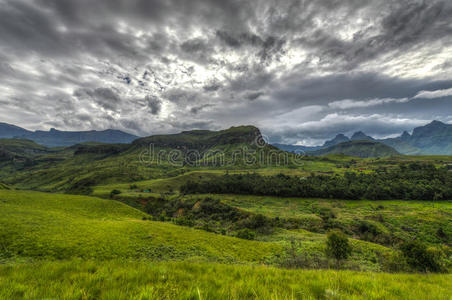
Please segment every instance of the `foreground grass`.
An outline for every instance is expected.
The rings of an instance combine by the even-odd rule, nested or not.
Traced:
[[[260,266],[234,266],[215,264],[173,263],[150,263],[127,261],[111,261],[100,263],[93,261],[46,262],[0,266],[0,299],[47,299],[51,298],[66,299],[331,299],[450,299],[452,295],[450,289],[451,275],[417,275],[364,273],[347,271],[292,271]]]

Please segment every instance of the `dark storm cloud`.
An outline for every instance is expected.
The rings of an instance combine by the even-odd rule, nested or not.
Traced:
[[[364,121],[361,129],[380,135],[390,134],[436,117],[449,121],[448,98],[439,100],[434,98],[452,87],[452,71],[450,57],[452,50],[452,28],[449,20],[452,13],[452,2],[444,0],[394,0],[382,1],[360,0],[298,0],[288,1],[266,0],[237,1],[233,0],[97,0],[0,0],[0,114],[5,120],[36,129],[42,124],[67,129],[94,129],[119,128],[139,134],[172,132],[195,128],[212,129],[250,123],[257,125],[277,140],[297,141],[328,138],[339,130],[347,132]],[[421,92],[429,97],[410,100]]]
[[[93,90],[87,89],[79,89],[74,92],[74,96],[80,99],[84,99],[88,98],[92,99],[92,101],[100,106],[105,109],[113,111],[117,109],[118,105],[121,103],[121,99],[112,89],[108,88],[97,88]]]
[[[419,90],[439,90],[452,85],[450,81],[427,81],[423,79],[405,79],[383,75],[371,72],[357,72],[355,73],[344,73],[325,76],[307,76],[302,73],[294,73],[284,78],[283,82],[279,86],[274,88],[273,98],[282,99],[288,104],[293,103],[309,105],[316,104],[326,104],[330,102],[345,99],[356,99],[395,98],[414,97]]]
[[[246,99],[249,99],[247,100],[253,101],[257,99],[263,95],[264,95],[264,93],[259,91],[257,92],[251,92],[246,95]]]
[[[206,105],[196,106],[191,108],[190,111],[193,114],[197,114],[204,109],[214,106],[210,104],[204,104]]]
[[[160,113],[162,106],[162,101],[156,97],[152,96],[146,96],[145,99],[149,108],[151,114],[156,115],[157,115]]]
[[[383,8],[389,12],[381,19],[379,24],[374,24],[354,33],[351,40],[344,40],[320,27],[310,34],[300,38],[297,42],[320,51],[319,55],[325,63],[339,62],[347,69],[355,68],[360,64],[392,51],[400,52],[414,47],[418,47],[439,41],[450,46],[452,29],[448,24],[452,9],[451,3],[446,1],[400,1],[396,3],[392,2]],[[375,29],[381,29],[375,33]]]
[[[220,83],[217,81],[212,81],[214,82],[209,82],[208,84],[203,86],[204,91],[209,92],[214,92],[218,90],[222,87],[221,83]]]

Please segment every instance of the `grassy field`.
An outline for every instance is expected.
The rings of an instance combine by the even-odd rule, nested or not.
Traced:
[[[252,241],[225,236],[163,222],[144,220],[146,214],[114,200],[105,200],[92,197],[21,191],[0,191],[0,261],[14,261],[26,259],[68,259],[77,258],[105,260],[119,258],[144,259],[152,261],[169,260],[207,261],[227,263],[254,264],[267,264],[278,265],[285,259],[288,243],[293,237],[303,243],[298,250],[311,257],[324,259],[325,234],[316,234],[302,230],[278,230],[269,236],[264,236],[256,241]],[[367,242],[351,239],[352,250],[351,259],[344,263],[344,267],[358,270],[379,271],[382,267],[378,257],[392,252],[389,248]]]
[[[110,261],[100,264],[96,261],[43,262],[0,266],[0,299],[7,299],[146,299],[433,299],[451,299],[450,283],[452,279],[452,275],[417,275],[365,273],[347,271],[313,270],[304,270],[292,271],[260,266],[245,266],[197,263],[151,263],[131,261]]]
[[[375,226],[380,233],[389,233],[402,240],[409,240],[417,237],[426,242],[434,244],[452,243],[452,225],[450,221],[452,217],[452,201],[443,201],[434,203],[423,201],[371,201],[316,199],[286,198],[263,196],[233,195],[203,195],[207,197],[218,198],[230,205],[248,211],[265,215],[270,217],[293,218],[304,220],[307,229],[321,232],[322,219],[319,214],[322,210],[331,211],[335,216],[334,220],[352,233],[354,228],[359,226],[364,221]],[[440,227],[446,233],[447,239],[438,237],[437,233]]]
[[[157,260],[184,260],[213,261],[233,263],[261,263],[274,259],[275,255],[282,252],[282,246],[276,243],[267,243],[233,238],[166,223],[141,220],[146,214],[114,200],[103,200],[98,198],[79,196],[20,191],[9,191],[1,190],[0,195],[0,258],[7,260],[18,258],[47,259],[67,259],[76,257],[97,259],[130,258]]]
[[[451,275],[415,274],[386,274],[386,257],[396,257],[399,242],[419,239],[433,249],[445,249],[451,267],[452,223],[452,202],[394,201],[379,201],[287,198],[243,195],[180,195],[180,187],[189,181],[208,180],[226,173],[257,173],[263,175],[279,174],[307,176],[311,173],[322,174],[353,172],[370,172],[382,166],[390,168],[404,162],[431,162],[438,166],[450,163],[452,157],[393,157],[382,159],[358,159],[337,155],[304,158],[304,163],[298,167],[212,168],[175,167],[170,165],[144,165],[139,162],[137,149],[111,156],[91,153],[76,155],[67,148],[64,153],[47,153],[26,167],[8,165],[0,187],[0,299],[209,299],[452,299],[450,289]],[[274,225],[268,232],[256,230],[254,240],[235,238],[237,230],[208,232],[196,219],[193,225],[176,226],[178,214],[166,214],[161,223],[158,215],[152,217],[144,212],[148,201],[197,200],[208,197],[218,199],[224,204],[250,216],[262,215],[269,220],[284,219],[283,225]],[[325,256],[326,234],[331,228],[339,228],[348,235],[352,251],[350,257],[339,265]],[[297,255],[319,263],[302,266],[319,270],[288,270],[280,268],[288,258],[290,245],[294,240],[297,244]],[[84,196],[15,190],[14,188],[89,194]],[[229,219],[209,219],[214,228],[221,228]],[[335,271],[324,268],[338,267],[357,271]],[[299,227],[286,226],[293,219]],[[137,209],[116,200],[122,201],[142,209]],[[112,190],[120,190],[119,194],[111,195]]]

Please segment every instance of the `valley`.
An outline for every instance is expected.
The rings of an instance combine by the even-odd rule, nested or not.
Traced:
[[[326,298],[331,292],[343,298],[380,298],[397,293],[403,298],[434,293],[439,299],[448,297],[447,283],[452,266],[452,203],[450,193],[452,156],[413,156],[393,155],[363,158],[348,156],[339,153],[316,156],[299,156],[279,150],[267,144],[255,144],[261,134],[256,127],[242,127],[218,132],[187,132],[177,135],[151,137],[126,144],[85,143],[64,148],[49,148],[21,139],[0,139],[4,155],[0,165],[0,297],[50,297],[65,290],[75,299],[84,294],[89,298],[106,297],[125,298],[124,289],[101,287],[118,283],[105,281],[105,272],[112,268],[129,282],[128,292],[144,299],[161,292],[169,298],[227,297],[232,299],[270,297],[285,299],[302,294],[312,298]],[[339,261],[327,255],[329,235],[338,230],[346,235],[350,249],[346,259]],[[408,256],[403,248],[419,247],[432,260],[422,261]],[[236,154],[245,147],[255,155],[271,157],[269,165]],[[159,151],[178,151],[174,161],[148,154],[150,144]],[[173,281],[163,282],[159,276],[197,278],[194,282],[185,281],[176,287]],[[60,274],[64,283],[45,292],[45,283]],[[26,283],[22,279],[32,274],[46,274],[40,284]],[[199,272],[224,274],[212,281],[199,277]],[[388,189],[399,193],[382,194],[383,186],[391,186],[385,179],[401,186]],[[200,151],[196,161],[186,159],[192,149]],[[275,285],[271,290],[262,287],[264,277]],[[406,283],[394,284],[401,277],[411,278]],[[212,163],[211,155],[223,157]],[[65,281],[75,277],[70,288]],[[305,280],[306,284],[299,286],[298,280]],[[241,277],[228,277],[231,272]],[[359,185],[366,186],[362,194]],[[373,187],[378,193],[368,193]],[[363,288],[370,284],[375,288]]]

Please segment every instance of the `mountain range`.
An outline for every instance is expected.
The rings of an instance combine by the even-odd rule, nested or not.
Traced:
[[[87,142],[110,143],[130,143],[140,137],[118,130],[109,129],[102,131],[97,131],[93,130],[89,131],[62,131],[51,128],[49,131],[30,131],[17,126],[5,123],[0,123],[0,138],[10,138],[27,139],[48,147],[64,147]]]
[[[361,131],[356,132],[349,138],[343,134],[339,134],[331,140],[327,141],[321,146],[316,146],[312,147],[299,145],[273,144],[274,146],[286,151],[293,152],[302,151],[314,155],[318,155],[328,153],[341,153],[340,151],[348,148],[352,146],[356,147],[358,145],[350,143],[354,141],[372,141],[375,143],[383,144],[392,148],[398,153],[406,155],[452,155],[452,125],[437,121],[433,121],[427,125],[415,128],[411,134],[406,131],[402,133],[398,138],[376,139],[367,135]],[[392,152],[387,149],[383,152],[389,153]],[[371,144],[366,144],[366,148]]]
[[[212,145],[239,143],[259,135],[258,129],[252,126],[243,126],[224,131],[217,132],[204,130],[196,130],[183,132],[175,135],[159,135],[143,138],[118,130],[109,129],[102,131],[61,131],[52,128],[48,131],[30,131],[17,126],[5,123],[0,123],[0,138],[26,139],[47,147],[65,147],[89,142],[113,144],[129,144],[133,142],[134,145],[149,143],[175,148],[188,147],[193,149],[208,148]],[[348,155],[355,155],[360,152],[362,157],[394,155],[398,154],[411,155],[452,155],[452,125],[443,123],[439,121],[434,121],[426,125],[415,128],[411,134],[405,131],[398,138],[376,139],[359,130],[350,137],[340,134],[330,140],[326,141],[323,145],[314,147],[299,145],[274,144],[272,145],[284,151],[295,152],[302,152],[312,155],[336,154],[341,153]],[[352,143],[357,141],[370,141],[374,143]],[[379,146],[384,144],[386,147]]]

